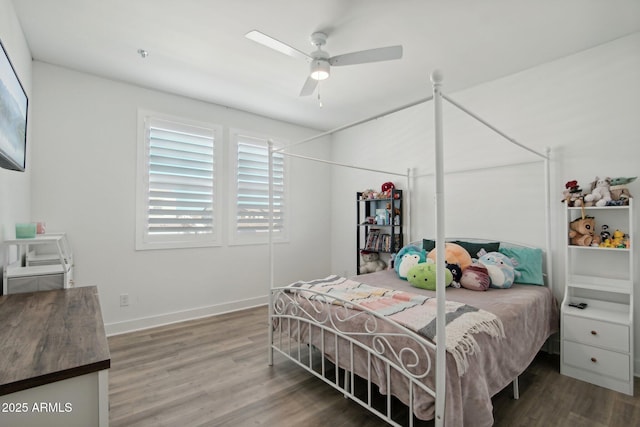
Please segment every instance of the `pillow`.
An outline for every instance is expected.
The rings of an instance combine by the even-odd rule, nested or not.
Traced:
[[[427,252],[428,252],[434,249],[436,244],[435,240],[423,239],[423,249]]]
[[[503,247],[498,250],[508,257],[513,258],[517,260],[517,264],[514,269],[520,273],[520,275],[516,281],[516,282],[521,284],[544,285],[542,268],[543,260],[543,251],[538,248],[512,247]]]
[[[483,249],[487,252],[499,252],[500,242],[473,242],[456,240],[451,242],[461,246],[470,254],[472,258],[479,258],[478,252]]]

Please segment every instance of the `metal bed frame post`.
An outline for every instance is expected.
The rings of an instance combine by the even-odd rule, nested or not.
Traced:
[[[545,210],[546,232],[546,262],[547,284],[553,292],[553,278],[551,242],[552,241],[551,232],[551,200],[550,187],[551,183],[550,170],[550,148],[546,146],[545,151],[544,165],[545,175]]]
[[[442,122],[442,99],[440,90],[443,78],[442,73],[435,69],[431,75],[431,79],[433,87],[433,92],[435,123],[435,174],[436,236],[436,288],[437,308],[436,331],[437,342],[436,351],[436,370],[435,423],[436,427],[443,427],[445,422],[446,372],[446,333],[445,328],[446,324],[445,301],[445,240],[444,187],[444,165]]]
[[[273,330],[271,322],[273,315],[273,301],[272,290],[274,286],[274,262],[273,227],[273,146],[273,142],[270,138],[268,142],[268,219],[269,223],[268,232],[269,271],[269,290],[268,294],[269,304],[269,315],[267,323],[268,331],[268,365],[273,366]]]
[[[407,168],[407,172],[406,176],[407,182],[407,196],[403,198],[403,203],[405,203],[404,211],[406,212],[406,222],[405,220],[406,228],[405,227],[407,239],[404,245],[412,241],[411,228],[411,204],[410,199],[412,195],[411,177],[411,168]]]

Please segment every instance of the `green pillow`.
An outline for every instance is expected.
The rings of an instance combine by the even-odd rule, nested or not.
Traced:
[[[480,258],[477,254],[483,248],[487,253],[492,252],[499,252],[500,242],[477,242],[461,241],[457,240],[452,242],[462,247],[469,253],[472,258]]]
[[[500,247],[499,252],[510,258],[514,258],[519,263],[515,267],[516,271],[521,273],[518,277],[517,273],[515,283],[538,285],[544,285],[542,266],[543,264],[543,251],[538,248],[512,247]]]

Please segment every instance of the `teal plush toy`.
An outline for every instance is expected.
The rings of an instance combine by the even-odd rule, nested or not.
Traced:
[[[401,279],[407,280],[407,276],[409,269],[419,263],[424,263],[426,260],[426,251],[423,249],[415,245],[407,245],[400,250],[396,256],[394,266],[396,272]]]
[[[436,290],[436,263],[428,262],[417,264],[410,268],[407,277],[408,282],[415,287],[430,290]],[[447,287],[453,282],[453,275],[449,269],[445,269],[445,283]]]

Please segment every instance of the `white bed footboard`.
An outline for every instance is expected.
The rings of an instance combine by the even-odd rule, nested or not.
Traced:
[[[415,411],[434,412],[435,387],[433,375],[435,344],[385,316],[348,301],[309,289],[285,287],[271,289],[269,333],[270,339],[269,358],[271,362],[274,350],[313,374],[392,425],[399,426],[413,426]],[[393,395],[407,407],[399,411],[392,407]],[[379,400],[373,398],[379,391],[387,400],[381,407]]]

